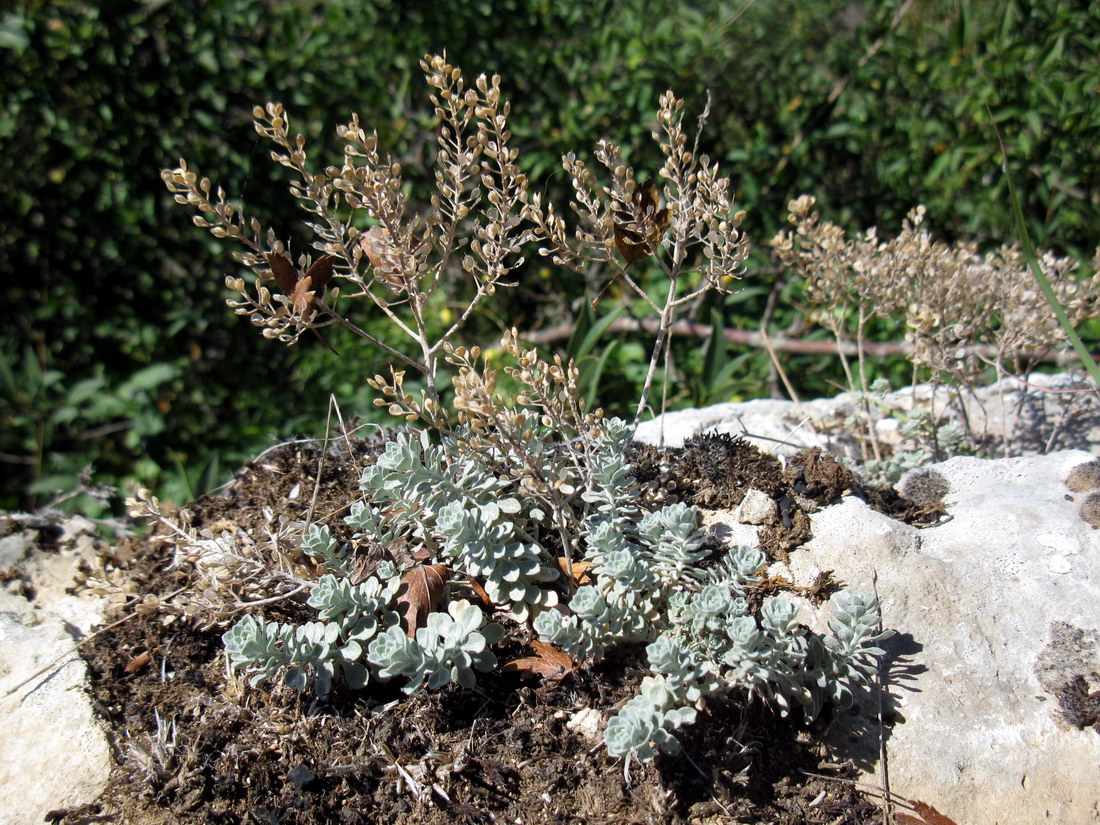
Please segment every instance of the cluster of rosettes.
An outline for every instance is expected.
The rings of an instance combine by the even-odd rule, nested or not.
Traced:
[[[384,580],[373,577],[354,587],[348,579],[325,574],[314,586],[307,603],[317,611],[319,620],[298,626],[275,622],[263,623],[246,615],[222,636],[233,667],[246,669],[253,674],[251,680],[254,685],[282,671],[284,684],[303,691],[312,683],[315,693],[322,697],[329,693],[335,680],[341,676],[352,688],[362,688],[369,680],[369,670],[365,662],[366,646],[375,636],[380,626],[397,624],[399,616],[390,608],[399,584],[395,569],[391,566],[382,571]]]
[[[549,553],[534,540],[548,515],[477,459],[426,437],[398,437],[362,476],[361,485],[372,503],[356,503],[345,520],[358,531],[355,538],[387,545],[400,536],[419,541],[437,560],[478,581],[501,612],[531,626],[541,638],[578,660],[595,660],[620,641],[645,641],[650,671],[639,692],[609,722],[604,737],[610,754],[649,760],[657,750],[677,751],[676,729],[693,722],[704,697],[735,690],[766,696],[786,711],[794,702],[812,719],[828,699],[842,706],[851,701],[850,684],[867,680],[881,651],[872,644],[886,635],[877,631],[878,605],[873,598],[845,593],[835,601],[830,636],[815,635],[797,621],[797,606],[784,599],[770,599],[756,614],[749,608],[748,589],[759,580],[767,559],[758,548],[738,547],[704,569],[705,548],[695,509],[679,502],[644,513],[624,455],[630,429],[613,419],[594,443],[583,501],[587,503],[582,550],[590,582],[578,587],[566,605],[557,606],[558,591],[546,585],[560,577]],[[386,562],[368,581],[352,585],[350,553],[333,539],[327,527],[312,527],[303,538],[303,549],[324,573],[307,599],[320,620],[297,628],[245,618],[224,636],[233,665],[252,669],[254,683],[282,670],[286,683],[302,689],[312,682],[322,696],[340,675],[353,687],[365,686],[370,676],[407,679],[406,692],[449,684],[473,686],[475,671],[493,670],[498,662],[489,648],[504,636],[500,624],[487,623],[483,609],[463,600],[451,602],[446,612],[430,612],[422,628],[404,629],[393,606],[402,579],[395,565]]]
[[[363,472],[360,486],[373,500],[388,507],[395,515],[389,521],[406,525],[408,532],[457,570],[480,581],[493,602],[504,607],[514,620],[525,623],[536,613],[557,603],[557,592],[544,586],[561,575],[547,552],[536,543],[520,536],[538,532],[534,529],[524,531],[523,526],[543,520],[546,514],[516,498],[508,482],[500,479],[470,456],[448,456],[447,444],[433,445],[425,433],[419,441],[403,436],[390,443],[374,465]],[[366,531],[384,529],[379,521],[362,515],[356,523]]]

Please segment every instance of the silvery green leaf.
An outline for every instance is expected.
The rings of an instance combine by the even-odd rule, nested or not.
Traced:
[[[347,554],[342,552],[338,544],[332,536],[328,526],[314,524],[309,527],[303,536],[301,545],[304,553],[318,561],[321,567],[328,571],[342,575],[349,575],[352,560]]]
[[[284,684],[299,691],[304,691],[308,685],[308,680],[303,668],[295,667],[290,667],[284,673]]]
[[[368,661],[380,668],[379,677],[385,680],[399,675],[410,675],[423,669],[423,655],[417,642],[408,638],[399,626],[395,625],[388,628],[372,640],[368,648]]]
[[[494,645],[501,641],[505,635],[505,630],[502,625],[495,623],[488,623],[479,630],[487,645]]]
[[[761,615],[762,624],[768,632],[777,637],[784,637],[792,633],[797,623],[797,617],[798,609],[796,605],[786,599],[776,598],[767,603],[762,610]]]
[[[570,604],[574,612],[579,616],[594,622],[603,620],[607,610],[607,605],[602,590],[593,586],[583,586],[576,591]]]
[[[348,685],[353,689],[361,689],[365,687],[369,681],[369,668],[356,662],[346,662],[342,665],[344,678]]]
[[[363,653],[363,646],[357,641],[350,641],[340,648],[338,652],[342,660],[352,662],[362,657]]]
[[[472,670],[467,667],[452,667],[449,680],[467,689],[473,689],[476,685],[476,679]]]

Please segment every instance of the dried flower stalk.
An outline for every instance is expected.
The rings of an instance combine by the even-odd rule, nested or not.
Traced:
[[[1016,245],[1006,245],[982,255],[972,241],[949,244],[934,240],[924,224],[925,209],[920,205],[909,213],[898,236],[883,242],[873,228],[849,240],[838,226],[823,221],[813,212],[814,198],[805,195],[789,203],[791,229],[782,231],[771,241],[781,261],[805,277],[815,319],[835,333],[839,343],[847,334],[847,319],[854,310],[857,316],[856,343],[862,348],[864,323],[874,314],[903,316],[915,366],[930,369],[934,382],[942,377],[971,392],[990,366],[999,375],[1026,375],[1049,349],[1065,345],[1065,335],[1036,286]],[[1100,294],[1100,272],[1081,280],[1073,277],[1077,262],[1047,253],[1040,255],[1040,263],[1072,322],[1077,323],[1095,314],[1096,299]],[[860,352],[862,391],[868,391]],[[992,357],[982,356],[983,347],[992,347]],[[965,426],[965,408],[958,407]]]
[[[610,174],[609,182],[600,186],[594,173],[571,152],[562,158],[563,169],[570,175],[574,192],[572,207],[579,221],[571,244],[564,220],[536,194],[532,196],[526,215],[536,225],[535,237],[542,245],[538,251],[556,263],[582,273],[592,264],[612,265],[615,269],[608,278],[621,277],[658,317],[659,326],[634,419],[636,425],[645,411],[659,359],[668,355],[669,331],[679,310],[709,290],[729,292],[729,282],[738,277],[749,248],[739,228],[744,212],[733,212],[729,177],[721,177],[707,155],[698,153],[698,131],[692,149],[682,125],[684,101],[667,92],[661,96],[657,115],[660,131],[652,133],[665,159],[658,176],[665,181],[658,196],[663,208],[653,208],[636,193],[651,182],[637,183],[634,169],[621,163],[621,146],[603,139],[596,147],[595,158]],[[655,299],[627,269],[633,261],[652,256],[668,279],[663,298]],[[616,265],[616,249],[624,256],[625,266]],[[700,132],[709,108],[699,117]],[[623,236],[632,240],[624,252]]]

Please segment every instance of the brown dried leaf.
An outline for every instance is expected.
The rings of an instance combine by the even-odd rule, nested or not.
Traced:
[[[312,264],[305,276],[311,280],[313,290],[320,292],[324,290],[334,273],[334,264],[335,258],[331,255],[323,255]]]
[[[129,674],[133,674],[147,666],[151,663],[151,657],[150,653],[146,651],[131,659],[124,669],[125,673]]]
[[[670,221],[669,209],[658,210],[659,198],[655,181],[649,179],[636,188],[633,194],[633,210],[626,203],[618,202],[613,205],[613,229],[616,246],[626,262],[627,266],[654,253],[662,235],[668,228]]]
[[[267,260],[277,284],[282,292],[288,295],[292,294],[299,278],[298,271],[291,261],[283,255],[278,253],[272,253],[267,256]]]
[[[282,292],[291,297],[295,309],[301,314],[312,302],[316,293],[323,292],[334,273],[334,257],[330,255],[321,256],[310,267],[307,273],[301,273],[287,257],[278,253],[272,253],[267,256],[267,260],[277,284]]]
[[[907,814],[899,813],[894,816],[895,822],[899,825],[958,825],[955,821],[939,812],[935,808],[928,804],[920,801],[908,800],[912,806],[914,811],[919,816],[914,816]]]
[[[448,570],[447,566],[435,564],[415,567],[408,571],[403,578],[396,597],[397,610],[401,617],[401,623],[410,639],[414,637],[417,629],[425,625],[428,614],[435,611],[444,594],[445,584],[445,575]]]
[[[552,645],[535,639],[530,645],[537,655],[514,660],[502,666],[502,672],[517,672],[522,676],[537,676],[548,682],[557,682],[574,671],[575,665],[571,657]]]
[[[485,589],[477,580],[467,574],[465,577],[472,588],[476,597],[484,608],[491,611],[499,607],[492,600]]]
[[[635,188],[632,198],[633,206],[619,200],[612,203],[612,226],[615,245],[625,262],[623,267],[603,288],[590,305],[594,309],[605,292],[625,271],[632,264],[655,253],[660,240],[670,225],[671,215],[668,208],[658,210],[659,198],[656,182],[650,179]]]
[[[591,562],[573,561],[571,565],[572,569],[572,579],[574,586],[580,586],[591,583],[591,579],[586,572],[591,566]],[[559,567],[564,575],[569,576],[569,564],[564,556],[559,556],[556,560]]]

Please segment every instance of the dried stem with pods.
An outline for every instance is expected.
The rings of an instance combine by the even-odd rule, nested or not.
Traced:
[[[606,140],[599,142],[594,156],[610,172],[610,183],[601,187],[588,167],[571,152],[562,159],[575,187],[573,207],[580,221],[571,246],[564,222],[538,195],[528,197],[528,181],[517,165],[518,150],[509,146],[509,103],[501,99],[500,78],[482,75],[468,88],[459,70],[437,55],[422,62],[438,122],[435,192],[426,212],[410,211],[399,166],[379,152],[377,133],[365,131],[356,115],[337,132],[345,142],[344,164],[317,171],[309,164],[303,135],[292,136],[282,104],[270,103],[254,111],[257,132],[277,145],[272,158],[295,173],[289,188],[308,215],[318,259],[290,260],[288,244],[232,204],[224,191],[189,170],[185,162],[161,175],[178,202],[196,209],[195,223],[246,247],[233,254],[258,277],[251,289],[241,277],[227,277],[227,286],[239,295],[228,304],[263,330],[263,336],[294,344],[304,330],[339,324],[386,352],[400,367],[374,379],[374,386],[396,390],[408,367],[424,375],[425,389],[415,415],[436,428],[447,418],[439,403],[438,369],[456,334],[482,302],[500,287],[515,286],[510,278],[523,263],[522,246],[534,240],[557,264],[580,270],[592,263],[608,265],[610,278],[621,277],[660,320],[635,419],[637,424],[646,408],[659,361],[669,355],[670,331],[678,311],[708,290],[726,291],[747,257],[747,245],[738,228],[744,213],[732,211],[730,183],[698,148],[698,134],[691,149],[683,127],[683,102],[667,91],[660,99],[655,138],[665,159],[658,175],[665,183],[636,182],[634,169],[622,164],[620,146]],[[473,293],[453,323],[433,338],[426,317],[433,293],[459,273],[472,283]],[[338,300],[365,298],[413,343],[406,352],[367,333],[338,310]],[[664,294],[654,298],[626,268],[652,257],[667,277]],[[401,414],[414,415],[407,403]],[[283,294],[272,293],[272,280]]]
[[[1023,380],[1048,351],[1065,344],[1066,336],[1034,282],[1019,247],[1007,244],[983,255],[972,241],[949,244],[935,240],[924,224],[925,208],[918,206],[909,213],[898,236],[881,241],[874,227],[849,240],[842,229],[821,219],[813,210],[815,199],[807,195],[790,202],[790,226],[771,241],[781,261],[805,277],[815,319],[832,331],[840,344],[846,336],[851,315],[857,316],[855,333],[860,365],[860,383],[856,384],[846,362],[845,369],[852,390],[868,391],[864,362],[864,325],[873,314],[905,318],[914,369],[927,368],[934,383],[945,380],[960,391],[972,392],[990,367],[998,378],[1013,376]],[[1074,277],[1077,261],[1043,252],[1038,261],[1071,322],[1078,323],[1092,315],[1100,289],[1100,271],[1081,279]],[[969,438],[976,439],[961,398],[955,406]],[[868,410],[867,432],[875,433]]]
[[[480,350],[457,345],[456,335],[483,301],[501,287],[513,286],[525,243],[536,242],[557,264],[577,269],[593,263],[606,265],[609,280],[620,276],[659,318],[655,340],[634,422],[644,414],[660,358],[669,358],[670,331],[678,311],[710,289],[724,292],[745,261],[748,246],[738,228],[744,213],[732,211],[729,181],[683,130],[683,102],[669,92],[660,97],[655,136],[664,158],[657,180],[636,181],[634,170],[622,164],[620,146],[600,141],[594,155],[610,174],[608,185],[599,185],[583,161],[570,152],[562,161],[574,184],[575,246],[566,236],[565,222],[537,195],[530,197],[508,126],[511,105],[501,97],[500,78],[481,75],[468,87],[459,70],[437,55],[422,62],[438,122],[435,186],[429,209],[412,210],[405,195],[401,168],[379,150],[377,133],[365,130],[356,114],[337,130],[344,143],[343,165],[316,170],[307,157],[304,136],[292,135],[283,105],[274,103],[254,109],[256,131],[276,145],[271,158],[294,173],[289,190],[306,212],[317,258],[291,259],[289,244],[233,204],[224,191],[189,170],[185,162],[161,175],[178,202],[196,209],[195,224],[245,247],[233,255],[257,276],[251,287],[241,277],[228,277],[225,284],[238,295],[226,303],[262,330],[263,336],[293,345],[303,332],[338,324],[385,351],[391,358],[390,372],[367,381],[380,394],[375,403],[408,421],[422,421],[504,475],[517,479],[552,517],[568,563],[580,524],[572,506],[587,483],[592,440],[601,432],[601,411],[587,412],[578,398],[576,367],[557,358],[552,364],[521,348],[517,331],[507,333],[500,347],[519,366],[506,369],[520,387],[519,397],[509,401],[496,392],[496,372],[480,360]],[[340,300],[367,299],[411,344],[403,348],[368,334],[343,313]],[[467,280],[465,307],[440,335],[428,321],[433,295],[445,285],[451,298],[456,280]],[[668,280],[656,298],[626,268],[648,258],[656,261]],[[455,394],[453,410],[444,409],[439,394],[439,369],[449,365]],[[419,397],[404,387],[409,369],[424,376]],[[564,449],[550,446],[562,438]]]
[[[509,146],[509,104],[501,99],[500,77],[479,76],[472,88],[466,85],[459,70],[437,55],[422,62],[440,126],[437,136],[436,187],[430,209],[422,214],[410,210],[404,190],[401,166],[379,152],[377,133],[364,130],[356,114],[336,131],[345,142],[343,165],[315,171],[308,161],[303,135],[291,136],[284,106],[273,102],[254,110],[257,132],[277,144],[271,158],[296,173],[289,189],[310,217],[306,224],[315,235],[314,248],[332,261],[334,288],[318,288],[309,259],[304,256],[289,295],[279,272],[288,265],[288,245],[230,202],[225,192],[188,169],[185,162],[161,175],[178,202],[196,209],[195,223],[221,238],[231,238],[246,247],[233,255],[258,276],[253,291],[241,277],[227,277],[226,285],[240,296],[226,303],[262,329],[264,336],[292,345],[304,331],[338,323],[425,377],[425,403],[434,419],[439,413],[438,370],[446,347],[480,304],[500,287],[514,286],[508,277],[524,262],[520,250],[532,234],[521,218],[527,199],[527,180],[516,164],[517,150]],[[432,336],[426,316],[433,293],[460,272],[473,284],[473,293],[453,323],[438,336]],[[336,309],[339,299],[366,299],[413,343],[407,353],[365,332]],[[274,280],[285,294],[273,294],[267,283]]]
[[[590,264],[607,264],[613,271],[609,278],[620,277],[658,317],[659,324],[633,423],[637,424],[645,411],[659,361],[668,358],[669,333],[678,311],[709,290],[726,292],[730,281],[738,276],[749,249],[739,228],[744,212],[733,212],[729,177],[719,177],[717,165],[698,151],[698,131],[691,149],[682,123],[684,101],[667,92],[661,96],[657,118],[660,130],[652,133],[665,159],[659,173],[665,184],[659,187],[653,179],[638,183],[634,169],[621,163],[621,146],[606,140],[599,141],[594,157],[611,174],[609,183],[601,186],[595,173],[572,153],[563,156],[563,168],[570,176],[574,192],[572,207],[580,223],[574,234],[575,245],[569,240],[565,221],[535,193],[526,212],[536,227],[535,237],[540,243],[540,254],[551,257],[554,263],[583,273]],[[668,279],[663,296],[653,297],[628,270],[632,264],[652,256]],[[699,131],[707,118],[707,109],[699,118]],[[616,251],[625,263],[617,264]]]

